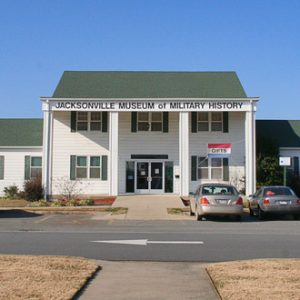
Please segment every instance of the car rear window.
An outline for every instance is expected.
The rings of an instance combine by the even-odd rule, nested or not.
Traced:
[[[237,193],[236,189],[234,187],[230,186],[204,186],[202,189],[202,194],[207,195],[236,195]]]
[[[281,187],[273,187],[271,188],[266,188],[264,191],[264,196],[273,197],[271,196],[286,195],[293,195],[293,193],[289,188]]]

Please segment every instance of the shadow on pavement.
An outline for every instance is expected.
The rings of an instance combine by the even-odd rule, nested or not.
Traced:
[[[24,218],[39,217],[43,215],[41,214],[35,213],[21,210],[17,209],[10,209],[8,210],[1,210],[0,213],[0,218]]]
[[[271,221],[297,221],[290,215],[269,215],[263,220],[259,220],[257,217],[248,215],[244,213],[242,217],[241,221],[238,221],[233,218],[229,216],[208,216],[204,218],[208,221],[219,222],[236,223],[240,223],[238,222],[246,223],[260,222]]]

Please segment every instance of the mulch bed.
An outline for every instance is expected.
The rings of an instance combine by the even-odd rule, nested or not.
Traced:
[[[112,205],[114,202],[116,198],[117,197],[103,197],[99,198],[92,199],[94,200],[94,204],[97,205]]]

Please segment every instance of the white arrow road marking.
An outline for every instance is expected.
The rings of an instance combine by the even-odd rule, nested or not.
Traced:
[[[145,246],[149,244],[204,244],[204,242],[202,241],[150,241],[146,239],[140,239],[138,240],[109,240],[95,241],[91,241],[89,242],[98,243],[106,243],[117,244],[136,245],[141,245]]]

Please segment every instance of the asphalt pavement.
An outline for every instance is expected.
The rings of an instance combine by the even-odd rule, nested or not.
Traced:
[[[159,217],[152,213],[151,217],[143,219],[141,215],[148,213],[144,209],[152,206],[146,203],[140,203],[139,207],[127,220],[125,216],[113,216],[103,212],[80,214],[42,214],[17,210],[0,211],[0,254],[58,255],[79,256],[97,260],[102,267],[100,271],[78,298],[83,299],[196,299],[219,299],[204,268],[206,263],[255,258],[300,258],[300,229],[299,222],[288,217],[284,218],[275,218],[264,221],[259,221],[245,213],[242,222],[237,222],[227,218],[211,218],[205,221],[198,222],[187,214],[177,215],[175,220],[166,215],[166,207]],[[168,207],[174,202],[169,202]]]

